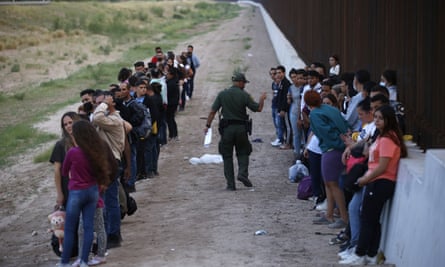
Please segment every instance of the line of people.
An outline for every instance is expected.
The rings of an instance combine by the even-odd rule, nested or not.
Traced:
[[[188,45],[187,51],[176,57],[172,51],[165,55],[160,47],[155,48],[156,54],[147,63],[140,61],[134,63],[134,70],[122,67],[117,76],[118,83],[113,83],[105,90],[84,89],[80,92],[81,104],[76,112],[71,111],[64,114],[61,119],[62,138],[55,145],[50,160],[54,167],[54,178],[56,190],[56,208],[66,209],[66,217],[60,266],[91,266],[106,263],[106,250],[121,246],[121,220],[125,215],[126,205],[125,196],[136,191],[136,181],[159,176],[158,161],[161,146],[178,140],[178,128],[175,118],[177,112],[184,109],[186,101],[192,98],[194,87],[194,77],[200,64],[198,58],[193,53],[193,45]],[[94,231],[97,236],[97,248],[94,257],[90,258]],[[74,263],[69,264],[70,259],[77,248],[79,256]]]
[[[330,243],[341,245],[339,255],[341,264],[376,264],[380,238],[380,215],[386,200],[390,199],[394,192],[399,159],[408,155],[403,139],[404,125],[403,105],[397,101],[396,74],[394,70],[386,70],[382,73],[380,84],[371,81],[369,71],[359,70],[354,73],[340,73],[340,66],[338,56],[331,56],[329,60],[331,67],[328,77],[322,63],[314,63],[304,69],[291,69],[288,74],[291,81],[287,80],[284,66],[272,67],[269,72],[272,82],[273,97],[272,102],[272,116],[275,128],[276,139],[270,145],[284,149],[293,148],[294,160],[301,159],[309,168],[312,183],[314,210],[320,211],[312,223],[319,225],[326,225],[332,229],[343,229]]]

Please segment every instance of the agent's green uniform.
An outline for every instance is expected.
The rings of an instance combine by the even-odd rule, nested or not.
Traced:
[[[246,107],[255,112],[259,111],[259,104],[246,92],[240,88],[235,86],[233,86],[220,92],[214,102],[211,109],[215,112],[221,108],[221,111],[223,119],[228,121],[228,126],[225,127],[219,143],[219,153],[222,155],[224,163],[224,174],[227,181],[227,187],[235,189],[233,158],[233,147],[235,146],[239,167],[238,180],[247,179],[248,177],[248,172],[249,156],[252,151],[252,147],[249,141],[246,126],[246,121],[248,120],[248,116],[246,112]]]

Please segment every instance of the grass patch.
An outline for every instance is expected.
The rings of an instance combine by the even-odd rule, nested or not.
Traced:
[[[11,126],[4,129],[7,131],[0,131],[0,138],[2,141],[0,152],[0,165],[8,163],[7,159],[11,156],[16,155],[25,151],[36,144],[47,142],[55,139],[57,137],[54,135],[42,133],[38,131],[34,128],[28,125],[22,124]]]
[[[27,93],[23,92],[20,92],[22,93],[17,93],[13,94],[13,95],[12,97],[17,100],[22,101],[25,99],[25,94]]]
[[[4,102],[4,100],[5,102],[7,98],[6,95],[2,92],[0,92],[0,103]]]
[[[39,154],[35,157],[34,156],[33,162],[35,163],[39,163],[48,162],[50,158],[52,153],[53,147],[51,147],[47,149]]]

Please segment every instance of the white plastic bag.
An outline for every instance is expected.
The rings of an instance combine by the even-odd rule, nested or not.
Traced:
[[[211,154],[205,154],[199,158],[193,157],[189,159],[189,162],[194,165],[201,164],[218,164],[223,162],[222,156],[218,154],[219,155]]]
[[[210,143],[211,145],[212,139],[212,128],[209,128],[205,136],[204,141],[204,147],[209,147]]]

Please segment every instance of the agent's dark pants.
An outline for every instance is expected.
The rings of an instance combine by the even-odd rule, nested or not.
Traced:
[[[238,159],[238,178],[248,178],[248,174],[249,156],[252,151],[252,147],[248,139],[245,125],[230,125],[224,128],[224,132],[219,143],[219,153],[222,155],[224,164],[224,174],[227,181],[227,186],[230,187],[235,188],[235,181],[233,159],[233,147],[235,147],[237,159]]]

